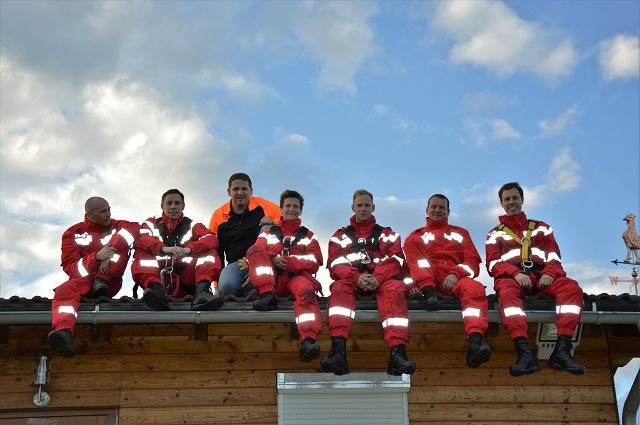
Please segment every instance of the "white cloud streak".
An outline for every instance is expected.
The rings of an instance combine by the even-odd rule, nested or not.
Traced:
[[[573,124],[580,111],[577,105],[573,105],[554,118],[549,120],[539,120],[538,125],[540,132],[535,138],[542,138],[555,137],[561,134],[572,124]]]
[[[540,24],[523,20],[515,12],[502,2],[485,0],[460,0],[458,1],[441,1],[436,8],[433,20],[433,27],[451,37],[455,42],[450,52],[450,59],[456,63],[469,63],[489,70],[501,76],[508,76],[518,73],[532,74],[551,81],[571,74],[578,59],[571,38],[557,35],[553,30],[545,28]]]

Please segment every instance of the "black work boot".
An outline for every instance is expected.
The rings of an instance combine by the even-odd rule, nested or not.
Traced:
[[[300,348],[299,359],[304,362],[309,362],[314,359],[318,359],[320,352],[320,348],[314,339],[308,337],[304,339],[302,343]]]
[[[349,374],[347,359],[346,346],[346,339],[342,337],[332,337],[332,344],[329,355],[325,357],[321,360],[321,367],[324,372],[330,372],[339,375]]]
[[[200,281],[197,285],[194,291],[194,295],[191,307],[191,311],[212,311],[219,310],[226,300],[222,295],[218,293],[214,295],[211,288],[211,282],[207,281]]]
[[[431,311],[439,310],[440,306],[439,305],[437,296],[435,288],[432,286],[427,286],[421,290],[422,293],[426,301],[426,310]]]
[[[65,357],[72,357],[75,355],[73,343],[73,336],[69,329],[64,329],[60,330],[53,330],[49,332],[47,339],[52,349],[61,355]]]
[[[109,296],[109,289],[108,282],[100,277],[96,277],[92,284],[92,291],[90,295],[91,298],[99,298],[103,296]]]
[[[405,350],[405,346],[401,344],[402,345],[397,345],[391,348],[390,353],[390,359],[388,363],[388,368],[387,373],[390,375],[399,376],[403,374],[410,374],[414,373],[416,369],[416,365],[415,361],[409,360]]]
[[[261,296],[253,302],[253,309],[257,311],[269,311],[274,310],[278,308],[277,300],[273,292],[267,292]]]
[[[468,345],[468,351],[467,356],[466,365],[471,368],[477,368],[483,363],[487,362],[491,356],[491,347],[487,343],[482,341],[482,336],[479,332],[475,332],[470,335]]]
[[[518,355],[517,362],[509,368],[511,376],[520,376],[526,374],[530,374],[539,371],[540,367],[534,355],[532,353],[527,338],[523,337],[518,337],[514,339],[515,348]]]
[[[558,336],[555,348],[548,361],[548,366],[553,369],[562,370],[579,375],[585,373],[585,366],[575,361],[571,353],[572,345],[570,336],[561,335]]]
[[[145,304],[151,308],[155,310],[162,311],[166,311],[170,310],[169,299],[162,287],[159,283],[151,283],[144,292],[142,299]]]

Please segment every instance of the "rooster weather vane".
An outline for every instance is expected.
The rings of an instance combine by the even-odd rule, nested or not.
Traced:
[[[638,295],[638,268],[640,265],[638,253],[640,249],[640,237],[637,233],[635,222],[636,215],[630,213],[626,215],[623,221],[627,222],[627,229],[622,234],[622,238],[625,243],[627,250],[626,258],[622,261],[616,259],[611,262],[617,265],[621,264],[632,266],[631,279],[629,280],[622,280],[615,276],[610,276],[609,278],[612,285],[615,285],[620,282],[628,282],[635,286],[635,294]]]

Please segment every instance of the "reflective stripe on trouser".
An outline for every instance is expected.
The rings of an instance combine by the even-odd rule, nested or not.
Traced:
[[[355,312],[355,284],[349,279],[342,279],[333,282],[330,287],[331,294],[327,316],[327,321],[332,337],[339,336],[349,339]],[[376,292],[376,296],[381,323],[388,319],[399,318],[408,318],[408,313],[406,297],[404,291],[404,283],[399,280],[392,279],[380,284]],[[409,326],[398,326],[399,321],[390,320],[394,325],[383,327],[384,338],[389,347],[408,343],[410,332]]]
[[[583,292],[576,281],[567,277],[561,277],[554,280],[551,286],[545,288],[541,288],[542,293],[556,299],[556,324],[558,335],[572,335],[576,327],[580,322],[582,316],[583,298]]]
[[[316,340],[322,329],[322,319],[319,306],[317,301],[314,284],[310,280],[303,276],[298,275],[290,278],[287,283],[288,291],[295,296],[294,309],[294,314],[297,320],[297,326],[301,342],[306,338],[311,338]]]
[[[179,284],[170,295],[174,297],[181,297],[192,294],[196,284],[202,281],[217,282],[219,277],[221,268],[219,260],[212,250],[204,253],[199,256],[193,256],[190,262],[180,262],[180,275],[179,280],[181,284],[188,287],[192,287],[189,291],[185,291]],[[160,271],[164,266],[164,260],[159,261],[159,267],[148,267],[153,261],[157,262],[156,257],[142,250],[137,250],[131,267],[131,271],[134,282],[146,289],[150,283],[160,283]],[[166,278],[165,284],[169,283]]]
[[[488,325],[488,302],[484,286],[479,282],[470,278],[460,278],[454,287],[452,292],[454,296],[460,300],[461,304],[465,332],[468,336],[476,331],[484,335]]]
[[[551,286],[538,289],[544,294],[556,300],[556,306],[566,306],[560,309],[560,313],[556,313],[556,327],[559,335],[572,335],[582,316],[583,292],[575,280],[565,277],[561,277],[554,280]],[[499,296],[501,321],[507,329],[512,339],[520,336],[527,337],[526,317],[524,315],[524,308],[521,295],[524,291],[513,278],[496,279],[494,287]],[[580,310],[577,314],[576,306],[580,306]]]
[[[109,263],[108,272],[103,274],[97,273],[97,267],[94,273],[89,272],[85,277],[72,278],[66,281],[54,289],[54,298],[52,302],[52,327],[57,330],[66,329],[73,331],[76,320],[76,315],[70,312],[78,312],[81,297],[88,294],[92,289],[93,281],[96,277],[100,277],[108,283],[110,297],[115,296],[120,290],[122,286],[122,277],[128,263],[129,257],[128,246],[117,252],[117,261],[113,261],[116,256]],[[99,266],[100,262],[96,260]]]
[[[383,329],[384,338],[389,347],[409,343],[410,329],[408,321],[401,320],[408,317],[408,313],[407,302],[405,292],[405,286],[402,281],[394,279],[390,279],[380,285],[376,292],[376,297],[380,318],[382,324],[387,324]]]
[[[524,305],[521,296],[524,291],[518,284],[516,280],[512,278],[495,279],[494,288],[499,297],[500,311],[500,315],[501,321],[507,330],[511,339],[518,337],[527,337],[527,327],[526,318],[524,315]]]
[[[89,275],[88,277],[70,279],[54,289],[54,298],[52,302],[51,312],[52,318],[52,328],[56,330],[68,329],[73,333],[74,328],[76,321],[77,312],[80,306],[80,298],[91,290],[94,277]]]
[[[250,265],[249,277],[252,285],[255,288],[259,295],[275,291],[275,269],[272,267],[271,258],[262,246],[254,246],[249,249],[246,254],[247,259]]]

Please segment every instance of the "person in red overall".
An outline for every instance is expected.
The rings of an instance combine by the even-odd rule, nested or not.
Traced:
[[[301,215],[304,203],[302,195],[296,191],[286,190],[280,195],[280,204],[281,212],[280,225],[273,225],[265,229],[258,237],[255,244],[247,250],[247,260],[249,264],[249,275],[251,283],[260,296],[254,301],[253,308],[258,311],[267,311],[278,309],[276,296],[288,296],[292,294],[295,298],[294,312],[301,343],[299,357],[301,361],[308,362],[319,357],[320,348],[316,341],[322,327],[322,319],[315,293],[321,289],[321,285],[313,276],[324,262],[318,241],[313,232],[301,225]]]
[[[572,347],[571,340],[575,330],[581,319],[583,303],[583,292],[576,281],[567,277],[561,263],[560,252],[551,227],[544,222],[528,219],[522,209],[524,198],[523,189],[516,181],[502,185],[498,193],[501,204],[506,214],[499,217],[500,224],[489,232],[486,241],[486,263],[488,272],[494,279],[494,288],[499,297],[501,321],[507,329],[514,343],[518,355],[517,362],[509,368],[511,375],[516,376],[533,373],[541,369],[531,351],[527,337],[527,326],[523,303],[521,297],[524,293],[541,292],[555,299],[556,303],[556,317],[557,341],[553,352],[548,361],[548,367],[576,374],[583,374],[585,370],[584,366],[575,361],[571,353]]]
[[[436,290],[445,295],[453,295],[460,300],[465,331],[469,338],[467,358],[466,363],[468,367],[476,368],[491,358],[491,347],[482,340],[488,326],[488,302],[484,286],[474,278],[479,274],[480,257],[467,230],[461,227],[448,224],[448,218],[450,211],[448,198],[441,194],[433,194],[428,201],[426,226],[418,229],[411,233],[405,242],[404,251],[412,279],[425,297],[427,310],[439,310]]]
[[[330,354],[322,359],[321,366],[324,371],[340,375],[349,373],[346,350],[346,340],[349,338],[355,313],[355,293],[375,293],[385,340],[390,348],[390,358],[387,372],[392,375],[410,374],[416,370],[415,362],[407,358],[405,347],[409,340],[410,335],[405,285],[400,276],[405,261],[401,246],[401,237],[390,228],[377,225],[373,214],[375,207],[372,194],[364,189],[358,189],[353,196],[352,210],[355,214],[351,217],[349,226],[337,230],[330,239],[328,251],[328,266],[333,282],[330,287],[331,293],[327,315],[327,320],[332,341]]]
[[[195,311],[206,310],[217,310],[224,304],[224,297],[216,291],[217,281],[222,267],[216,252],[218,245],[216,236],[202,224],[195,222],[183,214],[185,206],[183,193],[176,189],[170,189],[163,194],[161,199],[162,217],[149,217],[141,226],[140,235],[135,244],[135,253],[131,271],[135,284],[144,288],[143,301],[150,307],[156,310],[170,310],[169,297],[182,297],[186,295],[193,295],[191,310]]]
[[[104,296],[115,297],[122,285],[122,277],[130,255],[130,248],[138,234],[138,223],[111,219],[111,212],[109,203],[101,197],[90,197],[85,203],[85,220],[68,228],[62,236],[61,266],[70,279],[54,289],[55,294],[52,304],[52,330],[48,335],[48,342],[55,351],[66,357],[74,356],[73,333],[81,298],[87,295],[97,298]]]

